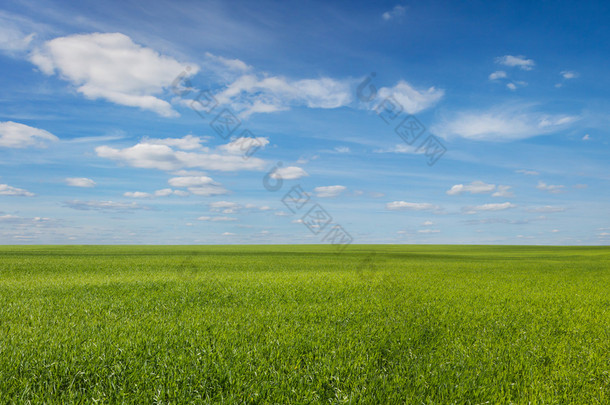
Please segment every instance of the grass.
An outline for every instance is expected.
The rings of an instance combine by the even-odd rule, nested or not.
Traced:
[[[351,246],[342,254],[335,254],[331,246],[302,246],[42,246],[0,246],[0,403],[287,403],[528,404],[610,404],[610,247],[430,246]]]

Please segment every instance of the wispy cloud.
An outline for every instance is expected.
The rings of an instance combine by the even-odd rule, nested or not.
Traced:
[[[494,107],[486,111],[469,111],[457,113],[454,117],[434,126],[432,132],[446,138],[456,136],[468,139],[484,141],[512,141],[552,133],[566,128],[580,117],[569,115],[553,115],[530,111],[526,108],[506,107]]]
[[[238,220],[237,218],[224,216],[216,217],[204,216],[202,216],[197,218],[197,220],[202,221],[221,222],[233,222]]]
[[[565,207],[554,206],[546,205],[548,206],[532,207],[526,208],[525,211],[533,213],[555,213],[567,211]]]
[[[418,211],[437,210],[441,208],[436,205],[429,203],[420,203],[400,201],[395,201],[386,204],[386,210],[411,210]]]
[[[14,187],[10,186],[6,184],[0,184],[0,195],[5,196],[18,196],[31,197],[35,195],[35,194],[28,191],[27,190]]]
[[[462,208],[462,212],[466,214],[475,214],[480,212],[495,211],[501,211],[509,209],[516,207],[516,205],[512,203],[508,202],[502,203],[492,203],[474,206],[467,206]]]
[[[393,19],[396,18],[404,16],[406,11],[406,7],[401,5],[395,5],[392,9],[383,13],[382,16],[383,20],[388,21]]]
[[[121,211],[144,210],[149,208],[133,202],[129,203],[123,202],[103,201],[92,200],[88,201],[73,200],[64,202],[64,206],[74,209],[81,210],[115,211]]]
[[[426,89],[419,90],[415,88],[410,84],[404,80],[400,80],[397,84],[392,87],[383,87],[379,89],[379,101],[391,96],[397,101],[406,113],[415,114],[432,107],[438,103],[444,96],[444,90],[433,87]]]
[[[536,171],[531,170],[520,169],[515,171],[515,173],[517,173],[532,176],[538,176],[540,173]]]
[[[547,191],[547,192],[556,194],[565,191],[565,186],[563,185],[550,185],[542,181],[539,181],[537,186],[535,187],[538,189],[543,191]]]
[[[346,190],[346,187],[341,185],[337,185],[333,186],[326,186],[318,187],[314,188],[314,192],[316,193],[317,197],[324,198],[330,198],[339,196],[340,194]]]
[[[0,147],[14,148],[37,147],[42,147],[46,146],[47,142],[53,142],[59,140],[56,136],[47,131],[11,121],[0,122]]]
[[[496,58],[496,63],[507,66],[512,67],[517,67],[523,70],[532,70],[535,65],[534,60],[528,59],[524,56],[505,55],[500,57]]]

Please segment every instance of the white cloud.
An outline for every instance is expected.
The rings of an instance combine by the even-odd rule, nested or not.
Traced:
[[[391,210],[413,210],[417,211],[430,210],[436,210],[440,208],[436,205],[428,203],[419,203],[400,201],[395,201],[386,204],[386,209]]]
[[[46,42],[31,53],[30,60],[43,72],[48,75],[56,74],[75,85],[78,92],[90,99],[104,99],[117,104],[153,111],[162,116],[170,117],[178,115],[168,102],[157,97],[169,86],[179,73],[185,71],[186,66],[170,57],[162,55],[152,49],[135,44],[128,36],[120,33],[94,33],[90,34],[79,34],[56,38]],[[187,75],[194,75],[198,70],[197,66],[191,65]]]
[[[577,72],[573,71],[563,71],[560,73],[563,78],[567,80],[576,78],[580,75]]]
[[[511,89],[509,90],[515,91],[517,88],[516,84],[511,82],[506,84],[507,88]]]
[[[247,74],[241,76],[230,84],[222,91],[214,95],[220,104],[229,104],[243,117],[247,117],[254,113],[266,113],[286,110],[293,106],[305,106],[312,108],[332,109],[347,105],[351,102],[352,98],[349,81],[342,81],[329,78],[290,80],[280,76],[260,76],[253,74]]]
[[[509,202],[503,203],[493,203],[474,206],[463,207],[462,210],[465,214],[475,214],[479,212],[486,211],[499,211],[509,209],[517,206]]]
[[[197,219],[197,220],[202,221],[221,222],[231,222],[239,220],[237,218],[224,216],[218,217],[202,216],[198,218]]]
[[[423,222],[421,225],[424,226],[432,226],[434,223],[433,222],[428,220],[428,221]]]
[[[496,186],[493,184],[488,184],[484,182],[480,181],[474,181],[471,183],[466,185],[462,184],[458,184],[451,187],[452,188],[445,193],[451,195],[458,195],[467,192],[472,194],[476,194],[489,193],[495,190]]]
[[[561,185],[549,185],[542,181],[539,181],[537,186],[536,187],[537,189],[545,191],[556,194],[564,191],[565,186]]]
[[[251,170],[262,170],[265,164],[263,160],[253,157],[246,160],[240,156],[202,151],[196,152],[177,151],[166,145],[152,144],[144,141],[131,147],[123,149],[117,149],[107,146],[100,146],[95,149],[98,156],[105,158],[122,162],[134,167],[143,168],[149,168],[169,171],[185,168],[198,168],[206,170],[228,171]]]
[[[235,236],[235,234],[230,232],[226,232],[222,233],[222,236]]]
[[[580,117],[564,115],[551,115],[521,110],[509,107],[495,108],[485,111],[471,111],[458,113],[451,119],[436,125],[431,131],[445,138],[456,136],[468,139],[484,141],[505,141],[518,140],[551,133],[564,129],[570,124],[576,121]]]
[[[190,193],[202,196],[209,196],[226,194],[228,191],[223,188],[221,184],[214,181],[210,177],[204,176],[185,176],[181,177],[175,177],[168,180],[169,184],[174,187],[186,187]]]
[[[416,232],[423,234],[440,233],[440,230],[430,229],[422,229],[424,230],[419,230]]]
[[[0,51],[12,56],[19,54],[29,49],[36,35],[34,31],[41,31],[42,26],[18,15],[6,12],[0,10]]]
[[[313,189],[317,193],[317,197],[323,198],[327,198],[336,197],[346,190],[346,187],[341,185],[337,185],[333,186],[329,186],[317,187]]]
[[[401,143],[387,149],[377,149],[372,152],[377,153],[397,153],[414,154],[423,153],[423,151],[418,151],[418,147]]]
[[[350,148],[346,146],[341,146],[339,147],[335,147],[334,150],[338,153],[350,153]]]
[[[589,134],[585,134],[582,139],[584,141],[590,140],[591,139]]]
[[[249,154],[253,151],[259,148],[262,148],[269,144],[268,138],[264,137],[241,137],[236,139],[235,139],[229,143],[221,146],[218,149],[223,151],[229,154],[236,155],[243,155],[247,153]]]
[[[208,204],[208,205],[212,211],[229,210],[235,211],[236,210],[242,208],[241,204],[235,202],[223,201],[219,201],[217,202],[213,202]]]
[[[514,172],[526,175],[536,176],[540,174],[539,172],[531,170],[519,169]]]
[[[379,97],[378,101],[381,102],[388,97],[392,96],[408,114],[415,114],[431,107],[441,100],[444,95],[444,90],[431,87],[425,90],[417,90],[404,80],[400,80],[394,87],[383,87],[379,89]],[[381,104],[378,108],[384,109]]]
[[[206,51],[205,55],[208,62],[215,62],[222,66],[225,70],[227,69],[231,71],[238,72],[246,72],[252,68],[244,62],[238,59],[231,59],[220,56],[214,55]]]
[[[504,78],[507,78],[507,75],[505,71],[495,71],[489,75],[489,80],[496,80]]]
[[[7,27],[0,27],[0,50],[4,51],[10,54],[17,52],[24,51],[30,48],[32,40],[34,39],[35,35],[34,33],[28,35],[24,35],[23,33],[18,30]]]
[[[36,147],[43,147],[46,145],[45,141],[55,141],[59,140],[56,136],[44,130],[32,127],[22,124],[10,121],[0,122],[0,147],[15,148],[23,148],[31,146]]]
[[[125,197],[134,198],[151,198],[152,196],[153,195],[149,193],[136,191],[137,192],[126,192],[123,194]]]
[[[535,64],[535,63],[532,59],[528,59],[523,56],[506,55],[501,57],[496,58],[496,63],[511,67],[517,67],[523,70],[532,70]]]
[[[70,186],[88,188],[94,187],[97,184],[92,179],[86,178],[66,178],[65,180],[68,185]]]
[[[387,11],[382,14],[382,18],[387,21],[398,17],[404,16],[407,7],[399,5],[395,5],[391,10]]]
[[[551,206],[547,205],[548,206],[534,207],[526,208],[525,211],[533,213],[555,213],[562,212],[566,211],[566,208],[562,207],[555,206]]]
[[[141,142],[147,144],[173,146],[182,150],[192,150],[199,149],[203,146],[200,144],[204,141],[199,137],[191,135],[187,135],[181,138],[165,138],[163,139],[145,138]]]
[[[167,188],[158,190],[153,193],[143,192],[138,191],[134,192],[126,192],[123,194],[125,197],[136,198],[144,198],[161,197],[165,197],[173,195],[182,196],[187,196],[191,194],[187,191],[181,190],[172,190],[171,188]]]
[[[188,176],[183,177],[175,177],[168,180],[168,184],[175,187],[189,187],[213,184],[214,182],[212,178],[205,176]]]
[[[510,191],[511,187],[512,186],[502,185],[498,185],[497,190],[497,191],[492,194],[492,197],[513,197],[514,195],[512,191]]]
[[[112,211],[128,211],[132,210],[149,209],[146,207],[138,204],[134,202],[130,203],[107,201],[95,201],[97,200],[87,201],[73,200],[64,202],[64,205],[67,207],[79,210],[89,210]]]
[[[292,180],[297,179],[308,176],[307,172],[301,168],[294,166],[287,166],[289,167],[275,169],[277,170],[271,175],[272,178],[277,179]]]
[[[30,197],[35,195],[35,194],[23,189],[13,187],[6,184],[0,184],[0,195],[5,196],[21,196]]]

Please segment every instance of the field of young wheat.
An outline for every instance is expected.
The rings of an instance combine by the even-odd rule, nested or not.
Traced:
[[[412,404],[551,403],[610,404],[610,247],[429,246],[359,245],[337,255],[332,246],[285,246],[58,246],[0,247],[0,403],[323,403],[405,403]]]

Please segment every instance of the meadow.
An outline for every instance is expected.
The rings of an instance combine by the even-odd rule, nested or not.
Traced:
[[[278,246],[0,246],[0,403],[226,403],[509,404],[610,404],[610,247],[581,247],[356,245],[337,255],[332,246],[312,245]]]

